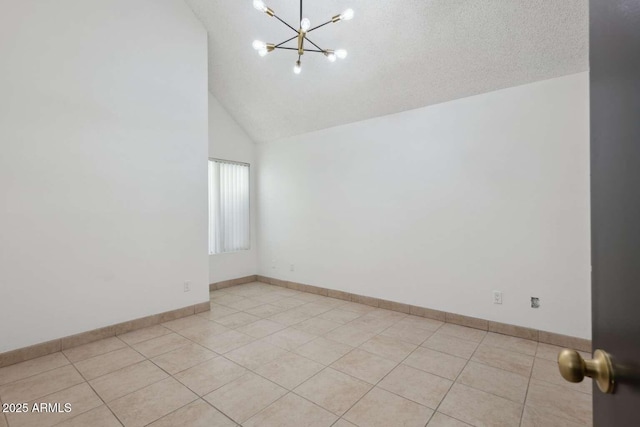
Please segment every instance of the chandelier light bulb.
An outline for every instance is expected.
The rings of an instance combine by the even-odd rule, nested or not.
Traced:
[[[252,44],[253,48],[256,50],[266,49],[266,43],[259,40],[254,40]]]
[[[301,30],[302,29],[305,33],[311,27],[311,23],[309,19],[307,18],[303,18],[300,23]]]
[[[346,10],[340,15],[340,19],[343,20],[347,21],[353,19],[354,15],[354,13],[353,9],[350,8]],[[255,6],[255,1],[254,4]]]
[[[295,74],[300,74],[301,72],[301,64],[299,60],[298,60],[295,65],[293,70]]]
[[[327,55],[327,59],[331,62],[335,62],[337,58],[335,53],[330,53],[328,54]]]
[[[259,56],[263,57],[267,55],[268,51],[266,48],[263,48],[259,50],[258,51]]]
[[[267,10],[268,9],[263,0],[254,0],[253,3],[254,8],[262,12],[266,12]]]
[[[342,59],[346,58],[348,53],[347,52],[345,49],[339,49],[335,51],[335,55],[339,58]]]

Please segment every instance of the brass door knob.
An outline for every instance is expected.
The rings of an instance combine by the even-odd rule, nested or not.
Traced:
[[[563,378],[569,382],[580,383],[586,376],[595,380],[600,390],[605,393],[613,393],[614,387],[614,372],[610,356],[602,350],[596,350],[592,359],[585,360],[577,351],[565,349],[558,354],[558,363],[560,372]]]

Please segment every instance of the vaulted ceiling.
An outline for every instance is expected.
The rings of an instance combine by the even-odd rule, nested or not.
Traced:
[[[256,142],[265,142],[293,135],[536,81],[588,70],[588,0],[304,0],[304,15],[316,26],[349,7],[355,10],[355,19],[325,26],[310,34],[311,39],[322,48],[346,48],[348,58],[331,63],[320,53],[306,53],[302,59],[302,73],[296,76],[292,71],[297,55],[294,51],[277,50],[261,58],[251,46],[254,39],[278,43],[296,34],[274,18],[253,9],[252,0],[186,0],[209,32],[209,89]],[[297,28],[299,19],[299,0],[265,0],[266,4],[288,23]]]

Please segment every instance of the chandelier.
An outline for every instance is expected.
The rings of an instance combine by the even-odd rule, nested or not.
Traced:
[[[253,48],[257,51],[260,56],[265,56],[276,49],[289,50],[297,51],[298,58],[294,66],[293,70],[295,74],[300,74],[301,70],[301,59],[305,52],[312,52],[324,54],[330,62],[335,62],[337,58],[344,59],[347,55],[347,51],[343,49],[339,49],[335,50],[322,48],[308,38],[309,33],[326,25],[332,23],[336,23],[343,20],[347,21],[352,19],[354,15],[354,11],[350,9],[345,10],[342,14],[336,15],[326,22],[312,28],[310,19],[303,17],[303,11],[302,0],[300,0],[300,17],[299,28],[297,29],[290,25],[275,14],[273,10],[266,6],[263,0],[253,0],[253,5],[255,9],[265,13],[269,16],[275,18],[295,32],[296,35],[278,44],[266,43],[256,39],[253,43]],[[297,48],[283,46],[283,45],[297,38]],[[306,41],[316,49],[310,49],[304,46]]]

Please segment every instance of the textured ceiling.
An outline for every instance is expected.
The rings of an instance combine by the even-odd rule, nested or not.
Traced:
[[[302,57],[303,69],[299,76],[291,72],[297,56],[295,52],[278,50],[260,58],[250,45],[254,39],[278,43],[296,34],[274,18],[254,10],[251,0],[186,0],[209,31],[209,89],[256,142],[262,142],[513,86],[588,70],[588,0],[304,0],[304,14],[315,26],[350,7],[355,10],[355,19],[328,25],[309,34],[311,39],[323,48],[346,48],[349,53],[348,58],[331,63],[320,53],[307,53]],[[298,0],[265,0],[266,4],[295,28],[298,24]]]

